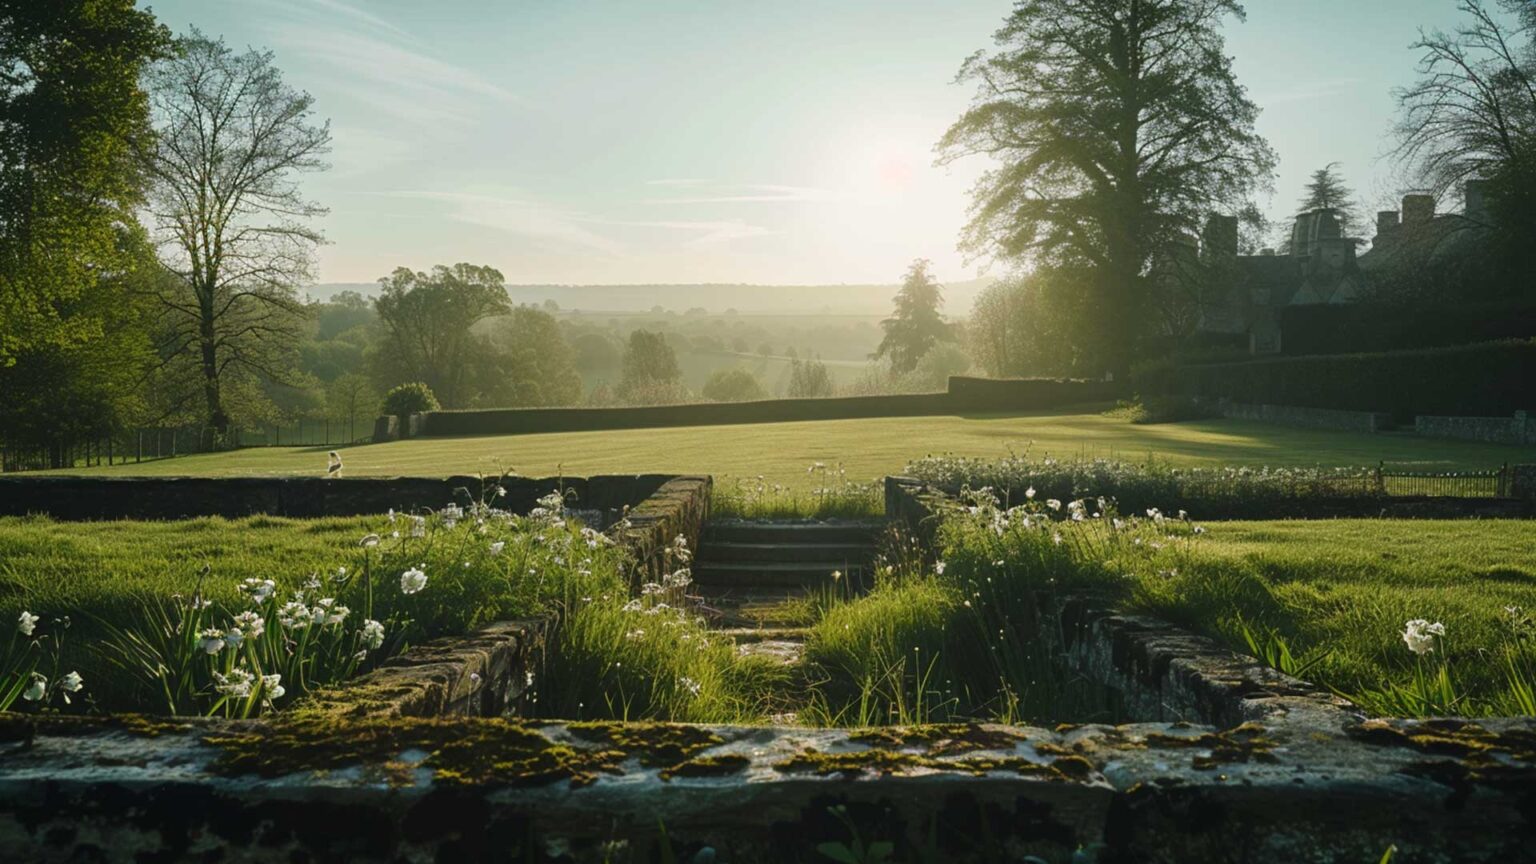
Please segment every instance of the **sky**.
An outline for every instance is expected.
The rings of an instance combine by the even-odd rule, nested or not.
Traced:
[[[825,284],[897,282],[912,258],[930,258],[940,280],[955,281],[1001,270],[996,262],[968,259],[956,248],[981,160],[935,167],[932,146],[967,106],[973,91],[952,81],[965,56],[985,47],[1010,8],[1008,0],[311,0],[156,0],[144,4],[178,34],[194,26],[235,46],[271,48],[287,82],[314,95],[316,116],[330,120],[334,140],[329,171],[303,179],[304,191],[331,211],[317,223],[329,241],[318,253],[318,282],[371,282],[395,269],[465,261],[498,267],[510,283],[695,283]],[[1453,0],[1249,0],[1247,20],[1224,28],[1238,79],[1263,111],[1258,127],[1281,157],[1273,195],[1259,200],[1274,219],[1288,217],[1310,171],[1335,161],[1369,212],[1389,207],[1399,189],[1384,153],[1393,116],[1392,89],[1412,81],[1417,54],[1409,49],[1420,27],[1450,27],[1457,21]]]

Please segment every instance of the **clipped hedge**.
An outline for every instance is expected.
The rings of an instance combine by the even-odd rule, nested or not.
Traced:
[[[1398,422],[1410,422],[1416,415],[1507,416],[1518,410],[1536,409],[1536,340],[1514,340],[1434,349],[1359,354],[1288,357],[1235,363],[1154,368],[1142,374],[1136,383],[1140,392],[1194,397],[1207,400],[1225,399],[1247,403],[1390,413]]]
[[[426,414],[423,434],[430,436],[514,434],[807,421],[1040,410],[1078,403],[1106,401],[1120,394],[1112,384],[1066,379],[990,379],[951,377],[947,392],[823,398],[776,399],[727,403],[701,403],[636,407],[579,408],[528,408],[491,410],[435,411]]]

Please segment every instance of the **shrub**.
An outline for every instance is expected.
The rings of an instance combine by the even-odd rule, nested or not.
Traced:
[[[1226,364],[1192,365],[1146,370],[1136,382],[1142,393],[1329,409],[1385,412],[1404,422],[1417,415],[1504,416],[1536,406],[1536,340],[1485,343],[1448,348],[1363,354],[1291,357]]]
[[[1143,397],[1139,395],[1130,400],[1123,400],[1105,414],[1139,425],[1147,425],[1205,419],[1216,415],[1210,408],[1188,397],[1178,396]]]
[[[381,409],[384,414],[400,417],[403,423],[405,418],[412,414],[439,410],[441,406],[429,386],[422,382],[411,382],[396,386],[386,393]]]
[[[821,361],[812,359],[803,361],[793,359],[787,393],[790,398],[818,398],[832,396],[833,387],[827,367]]]
[[[740,368],[716,370],[703,386],[702,395],[709,400],[717,402],[733,402],[757,400],[765,398],[765,392],[760,382],[750,371]]]

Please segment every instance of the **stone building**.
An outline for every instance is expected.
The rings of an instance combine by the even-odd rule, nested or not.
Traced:
[[[1276,353],[1281,349],[1280,310],[1289,305],[1327,304],[1352,302],[1361,296],[1362,278],[1356,252],[1361,240],[1345,236],[1337,213],[1329,208],[1297,215],[1284,251],[1266,249],[1257,255],[1239,255],[1237,218],[1214,214],[1207,219],[1199,245],[1199,268],[1176,268],[1182,275],[1194,270],[1198,296],[1199,332],[1245,336],[1252,354]]]

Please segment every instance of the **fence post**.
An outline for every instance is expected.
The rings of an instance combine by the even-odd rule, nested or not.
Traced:
[[[1384,460],[1379,460],[1376,472],[1377,493],[1381,496],[1386,494],[1384,479]]]

